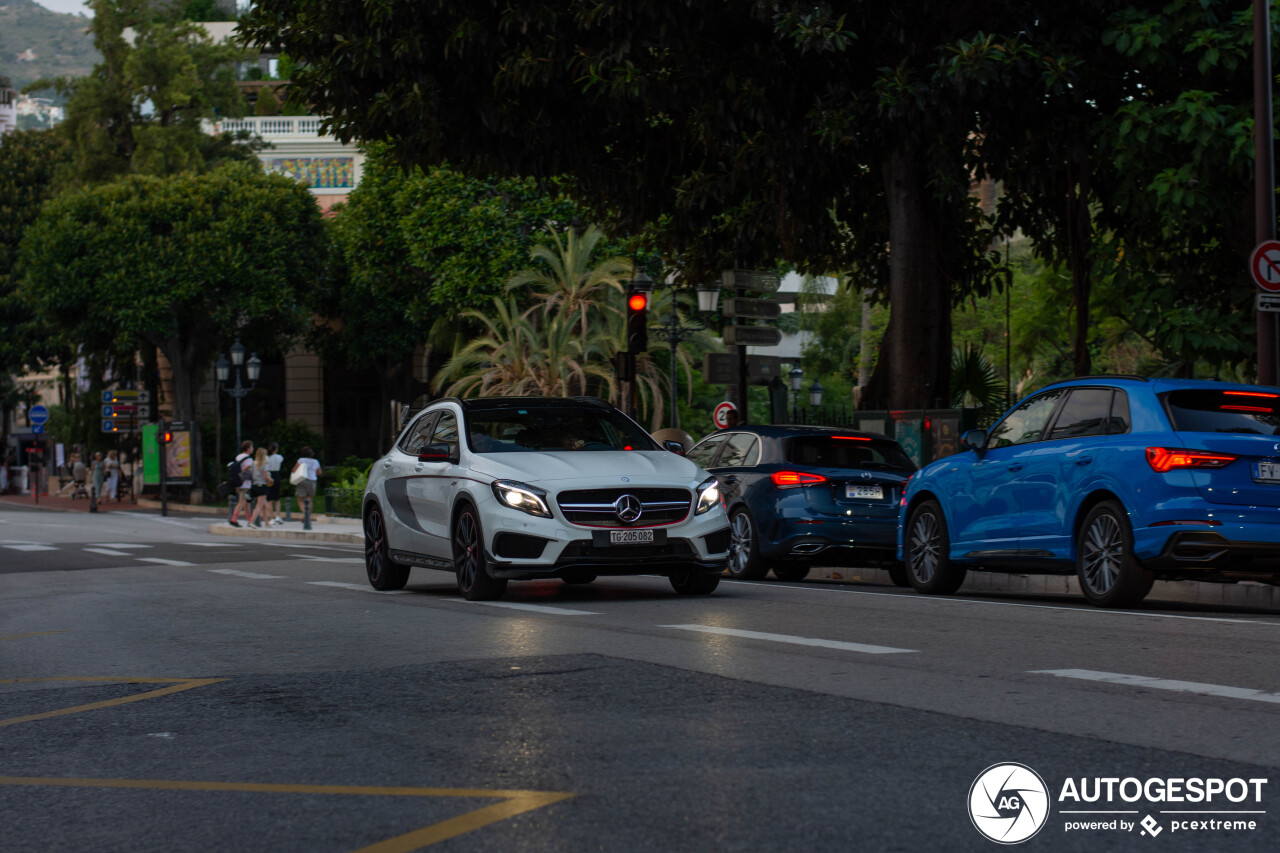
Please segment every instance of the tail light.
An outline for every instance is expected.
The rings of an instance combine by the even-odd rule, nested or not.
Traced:
[[[782,489],[793,488],[815,485],[827,482],[827,478],[822,475],[810,473],[791,471],[776,471],[771,474],[771,479],[776,488]]]
[[[1155,472],[1164,473],[1174,469],[1191,468],[1222,468],[1239,458],[1234,455],[1201,451],[1155,447],[1149,447],[1146,451],[1148,463]]]

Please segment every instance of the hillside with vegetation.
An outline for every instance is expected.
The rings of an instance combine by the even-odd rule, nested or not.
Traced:
[[[39,5],[32,0],[0,0],[0,75],[10,78],[12,86],[19,89],[37,79],[61,76],[86,76],[100,59],[87,31],[89,19],[78,15],[56,13]]]

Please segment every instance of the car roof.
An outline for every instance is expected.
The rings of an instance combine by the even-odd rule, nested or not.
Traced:
[[[1262,386],[1245,383],[1165,377],[1147,377],[1118,375],[1096,375],[1075,377],[1046,385],[1035,393],[1057,387],[1069,387],[1099,385],[1105,385],[1115,387],[1144,387],[1155,393],[1181,389],[1228,390],[1242,390],[1262,388],[1272,391],[1280,391],[1276,386]]]
[[[531,408],[576,409],[588,408],[610,410],[615,408],[608,403],[595,397],[568,397],[504,396],[506,397],[487,397],[466,399],[448,398],[431,402],[437,403],[446,401],[456,403],[469,412],[489,411],[517,406]]]
[[[744,424],[708,434],[700,440],[705,440],[717,434],[726,433],[748,432],[771,438],[778,438],[831,435],[845,435],[887,440],[894,440],[883,434],[836,427],[797,425]]]

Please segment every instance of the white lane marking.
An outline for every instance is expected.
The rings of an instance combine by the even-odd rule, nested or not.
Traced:
[[[14,544],[1,546],[7,549],[26,552],[47,551],[54,551],[59,549],[53,546],[34,544]]]
[[[601,615],[597,612],[576,610],[545,605],[535,605],[510,602],[475,601],[458,600],[458,603],[481,605],[509,609],[543,613],[554,615]]]
[[[835,588],[811,585],[784,585],[780,583],[772,583],[745,581],[735,581],[733,583],[775,589],[784,589],[815,592],[824,592],[894,598],[938,604],[968,604],[1055,610],[1086,614],[1177,619],[1202,621],[1280,626],[1280,622],[1267,622],[1259,620],[1239,619],[1106,609],[1091,607],[1076,607],[997,601],[974,598],[917,595],[900,593],[887,593]]]
[[[380,594],[409,594],[408,590],[396,590],[380,591],[366,585],[351,583],[331,581],[321,581],[317,582],[306,582],[307,584],[348,589],[358,591],[375,593]]]
[[[124,543],[91,543],[96,547],[112,549],[145,549],[153,547],[148,544]]]
[[[195,565],[191,562],[161,558],[154,558],[138,557],[137,559],[143,562],[172,566],[183,566],[183,567]]]
[[[87,548],[83,548],[84,551],[107,556],[114,556],[119,557],[126,556],[130,556],[127,552],[104,548],[97,548],[89,547]]]
[[[314,562],[330,562],[357,564],[364,565],[364,560],[359,558],[343,557],[323,557],[305,554],[290,554],[290,556]]]
[[[685,630],[729,636],[808,646],[822,647],[871,654],[915,653],[919,650],[914,650],[841,641],[812,638],[703,625],[692,624],[688,625],[662,625],[657,627]]]
[[[1267,693],[1260,690],[1212,684],[1080,669],[1028,671],[1032,674],[1043,674],[1066,678],[1094,681],[1154,689],[1257,701],[1280,705],[1280,693]]]
[[[199,547],[240,547],[242,543],[209,542],[185,542],[180,544]]]
[[[164,523],[179,526],[186,528],[199,528],[203,523],[207,530],[208,519],[195,522],[189,522],[166,517],[160,517],[141,514],[137,514],[154,522]]]
[[[227,569],[216,569],[208,570],[209,572],[253,579],[278,579],[286,577],[280,576],[250,572],[232,569]]]

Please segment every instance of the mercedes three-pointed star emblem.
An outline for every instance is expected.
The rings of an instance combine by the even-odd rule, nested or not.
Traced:
[[[639,519],[642,513],[643,509],[640,499],[630,494],[624,494],[618,498],[614,505],[615,511],[618,518],[623,522],[629,524],[633,523]]]

